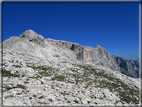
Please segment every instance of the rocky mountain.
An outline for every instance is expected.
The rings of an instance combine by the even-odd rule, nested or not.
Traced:
[[[139,78],[139,61],[135,61],[129,60],[119,57],[113,56],[115,55],[111,56],[110,54],[106,49],[98,45],[96,46],[98,47],[94,48],[87,46],[82,46],[76,43],[74,43],[63,41],[56,40],[50,39],[44,39],[49,42],[53,45],[55,46],[59,46],[64,47],[71,50],[75,52],[76,57],[78,61],[80,61],[84,63],[88,62],[93,63],[97,65],[100,65],[111,68],[112,70],[116,70],[121,72],[122,73],[135,78]]]
[[[44,39],[44,37],[36,33],[32,30],[27,30],[18,37],[14,36],[6,40],[1,44],[0,44],[3,48],[2,52],[3,58],[2,67],[3,85],[2,93],[3,91],[3,105],[8,106],[12,105],[14,106],[18,105],[22,106],[29,105],[27,106],[54,105],[81,105],[79,106],[86,105],[115,105],[140,104],[139,99],[140,80],[138,71],[139,67],[139,61],[134,61],[128,60],[120,57],[112,56],[106,51],[106,49],[98,45],[94,48],[87,46],[82,46],[76,43],[50,39]]]

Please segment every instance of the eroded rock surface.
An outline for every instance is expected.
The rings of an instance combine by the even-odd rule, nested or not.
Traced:
[[[82,62],[87,62],[94,63],[98,65],[100,65],[111,68],[112,70],[116,70],[122,72],[122,73],[135,78],[139,78],[139,61],[135,61],[129,60],[119,57],[117,57],[113,55],[111,56],[109,52],[104,48],[98,45],[94,48],[87,46],[82,46],[76,43],[69,42],[56,40],[51,39],[47,39],[45,40],[52,44],[58,46],[66,48],[71,50],[74,51],[77,59],[78,60]]]
[[[3,75],[3,102],[4,106],[31,106],[64,105],[73,106],[77,105],[81,106],[102,105],[116,105],[139,104],[139,96],[140,82],[140,78],[133,78],[129,76],[122,74],[127,71],[120,72],[121,65],[125,70],[130,69],[137,69],[139,63],[130,61],[128,62],[123,59],[112,56],[103,48],[99,46],[95,48],[82,46],[78,44],[62,41],[57,41],[50,39],[45,39],[40,35],[36,34],[34,31],[28,30],[22,34],[18,37],[13,37],[3,42],[3,61],[2,65],[3,67],[2,71]],[[128,75],[132,74],[131,70]],[[138,76],[134,72],[133,75]],[[128,68],[123,67],[126,65]]]

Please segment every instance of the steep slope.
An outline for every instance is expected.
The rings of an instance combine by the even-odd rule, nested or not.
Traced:
[[[120,71],[124,74],[127,74],[125,75],[133,77],[138,78],[139,76],[139,62],[137,61],[128,60],[120,57],[116,57],[113,55],[114,60],[119,67],[120,67]]]
[[[85,47],[78,44],[72,43],[65,43],[68,45],[64,45],[60,44],[64,41],[57,41],[49,39],[45,39],[40,35],[36,34],[33,30],[28,30],[22,34],[18,37],[13,37],[3,42],[3,60],[2,64],[3,82],[3,102],[4,106],[27,106],[60,105],[64,105],[73,106],[78,105],[82,106],[100,105],[112,105],[139,104],[139,100],[140,78],[132,78],[121,73],[117,71],[110,69],[110,67],[106,67],[111,65],[113,60],[109,55],[105,49],[97,45],[97,48]],[[107,64],[108,59],[111,61]],[[94,61],[94,63],[91,62]]]
[[[95,65],[100,65],[111,68],[113,70],[120,71],[122,73],[135,78],[139,78],[139,62],[137,61],[128,60],[120,57],[111,56],[109,52],[107,52],[107,50],[98,45],[96,46],[98,47],[94,48],[87,46],[82,46],[76,43],[69,42],[56,40],[50,39],[44,39],[54,45],[58,46],[59,45],[66,48],[74,51],[76,55],[77,59],[78,60],[82,62],[89,62],[97,64]]]

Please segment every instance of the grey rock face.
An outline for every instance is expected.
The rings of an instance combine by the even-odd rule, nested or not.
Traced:
[[[28,38],[31,42],[32,40],[35,41],[33,40],[37,41],[44,42],[44,37],[40,35],[39,35],[32,30],[28,30],[26,31],[18,37],[23,38]]]
[[[84,47],[83,47],[80,45],[76,44],[72,44],[71,50],[73,50],[76,54],[77,59],[80,61],[84,61],[84,55],[83,57],[84,53],[84,49],[85,51]]]
[[[120,68],[121,72],[127,75],[128,76],[134,77],[137,78],[139,77],[139,62],[137,61],[128,60],[120,57],[117,57],[113,56],[113,57],[116,62],[116,63]]]
[[[20,38],[27,39],[30,41],[36,43],[34,44],[39,44],[40,46],[45,47],[44,37],[36,33],[32,30],[28,30],[23,33],[24,34],[19,35]]]
[[[54,45],[62,47],[62,48],[66,48],[74,51],[78,60],[80,61],[84,61],[83,53],[84,51],[84,47],[78,44],[70,42],[62,41],[50,39],[46,39],[46,41],[47,41]]]
[[[14,36],[8,39],[3,42],[3,49],[11,49],[13,45],[17,43],[19,41],[20,41],[19,37]],[[0,45],[1,47],[1,43]]]
[[[75,52],[77,60],[81,61],[82,62],[89,62],[97,64],[95,65],[100,65],[111,68],[113,70],[119,71],[124,74],[128,76],[135,77],[133,78],[138,78],[139,76],[139,62],[137,61],[128,60],[120,57],[111,56],[109,52],[104,48],[98,45],[97,44],[96,48],[82,46],[78,44],[70,42],[54,40],[46,39],[46,40],[55,45],[69,49]]]

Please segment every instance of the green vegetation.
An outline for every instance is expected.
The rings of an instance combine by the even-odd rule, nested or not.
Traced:
[[[37,66],[39,67],[31,67],[32,69],[37,70],[41,70],[46,71],[48,69],[42,66]]]
[[[111,76],[111,75],[106,74],[104,70],[102,70],[98,72],[95,70],[99,70],[97,69],[95,69],[89,65],[75,65],[81,68],[84,72],[83,76],[78,75],[76,74],[72,74],[73,77],[75,77],[76,84],[78,84],[80,82],[85,82],[86,84],[85,88],[86,88],[92,84],[93,83],[95,83],[97,87],[103,88],[107,88],[112,92],[116,91],[115,92],[119,93],[118,96],[119,96],[122,103],[127,102],[125,103],[139,104],[139,100],[136,98],[139,96],[139,92],[138,87],[134,86],[136,87],[131,87],[126,84],[119,79]],[[92,74],[96,77],[97,77],[95,80],[91,80],[93,79],[89,78],[90,74]],[[96,79],[98,78],[103,78],[103,80],[102,80]],[[92,98],[97,98],[94,96],[92,96]],[[77,71],[75,70],[71,70],[74,71],[76,73]],[[104,80],[105,79],[110,80],[108,81]],[[110,82],[111,81],[113,82]]]
[[[13,95],[9,95],[5,97],[5,99],[9,97],[15,97]]]
[[[33,97],[38,97],[35,95],[33,95]]]
[[[120,99],[121,103],[125,103],[125,102],[129,104],[131,103],[134,104],[139,104],[139,100],[137,99],[139,96],[139,92],[138,87],[132,87],[126,84],[122,81],[119,79],[112,76],[113,75],[106,74],[104,70],[101,70],[94,68],[90,65],[79,65],[71,64],[73,65],[82,69],[79,69],[83,71],[83,73],[79,73],[77,68],[72,69],[74,68],[68,69],[74,72],[72,73],[74,74],[66,74],[69,75],[71,77],[75,78],[75,83],[76,85],[83,82],[85,83],[85,87],[86,89],[93,84],[95,84],[96,87],[104,88],[108,88],[111,92],[117,92]],[[38,73],[42,76],[32,77],[36,79],[43,76],[51,76],[53,73],[54,71],[54,77],[50,80],[64,81],[65,79],[65,74],[63,74],[57,75],[57,72],[55,71],[59,71],[57,69],[50,67],[46,67],[40,66],[36,67],[32,65],[33,66],[29,65],[26,66],[30,67],[35,70],[42,70]],[[19,77],[19,75],[13,74],[10,73],[10,71],[2,70],[2,73],[4,77]],[[20,88],[25,89],[27,88],[23,85],[17,85],[17,86],[13,88]],[[61,92],[62,95],[67,95],[69,94],[65,92]],[[94,94],[94,96],[89,96],[93,99],[95,99],[97,98]],[[5,88],[7,89],[3,90],[4,92],[11,89],[12,88]],[[41,99],[45,97],[44,96],[41,96],[37,99]],[[80,103],[76,100],[74,100],[75,103]],[[28,83],[28,80],[24,82],[24,83]],[[92,79],[91,77],[92,76],[96,79]],[[49,99],[50,102],[52,102],[52,99]],[[38,97],[35,95],[33,95],[33,97]],[[67,101],[67,103],[70,103],[70,101]],[[117,101],[115,104],[116,104],[119,102]],[[104,98],[106,97],[104,94]],[[55,88],[53,87],[52,87],[53,89]],[[89,100],[88,103],[90,103]],[[66,63],[68,62],[63,62]]]
[[[2,91],[3,93],[9,90],[8,88],[4,89]]]
[[[27,66],[32,68],[34,70],[43,70],[38,73],[42,76],[36,75],[38,76],[33,77],[31,77],[35,79],[42,78],[44,76],[51,76],[53,71],[54,74],[56,70],[57,72],[58,70],[59,69],[55,69],[51,67],[46,67],[40,66],[36,67],[33,65],[31,65],[27,64]]]
[[[86,102],[90,103],[92,102],[88,101]]]
[[[17,93],[17,95],[21,95],[23,93]]]
[[[41,96],[37,99],[41,99],[45,97],[44,96]]]
[[[53,80],[64,81],[65,77],[66,76],[60,75],[58,75],[54,77],[50,80]]]
[[[80,103],[76,100],[72,100],[76,103]]]
[[[11,71],[2,70],[3,77],[18,77],[20,76],[16,74],[12,74],[10,73]]]
[[[103,80],[104,81],[100,81],[100,84],[96,86],[103,88],[104,88],[104,86],[108,88],[111,92],[114,91],[118,92],[119,94],[117,95],[119,95],[122,102],[124,101],[128,103],[132,103],[137,104],[140,102],[134,97],[137,96],[138,98],[139,92],[139,91],[131,87],[131,88],[127,85],[120,81],[116,82],[118,83],[113,83],[107,82]],[[118,84],[119,82],[120,84],[121,85]],[[122,89],[119,88],[122,87]]]
[[[55,70],[57,70],[51,67],[47,67],[39,66],[37,67],[33,65],[28,65],[30,64],[26,63],[28,67],[30,67],[34,70],[41,70],[50,72]]]
[[[53,57],[59,57],[59,55],[53,55]]]
[[[40,75],[45,76],[51,76],[51,74],[45,71],[41,72],[39,72]]]
[[[26,83],[30,83],[27,81],[23,82]]]
[[[70,103],[70,101],[67,101],[67,103]]]
[[[92,99],[96,99],[97,97],[94,95],[90,96]]]
[[[19,85],[19,84],[14,88],[20,88],[25,89],[27,88],[23,85]]]

